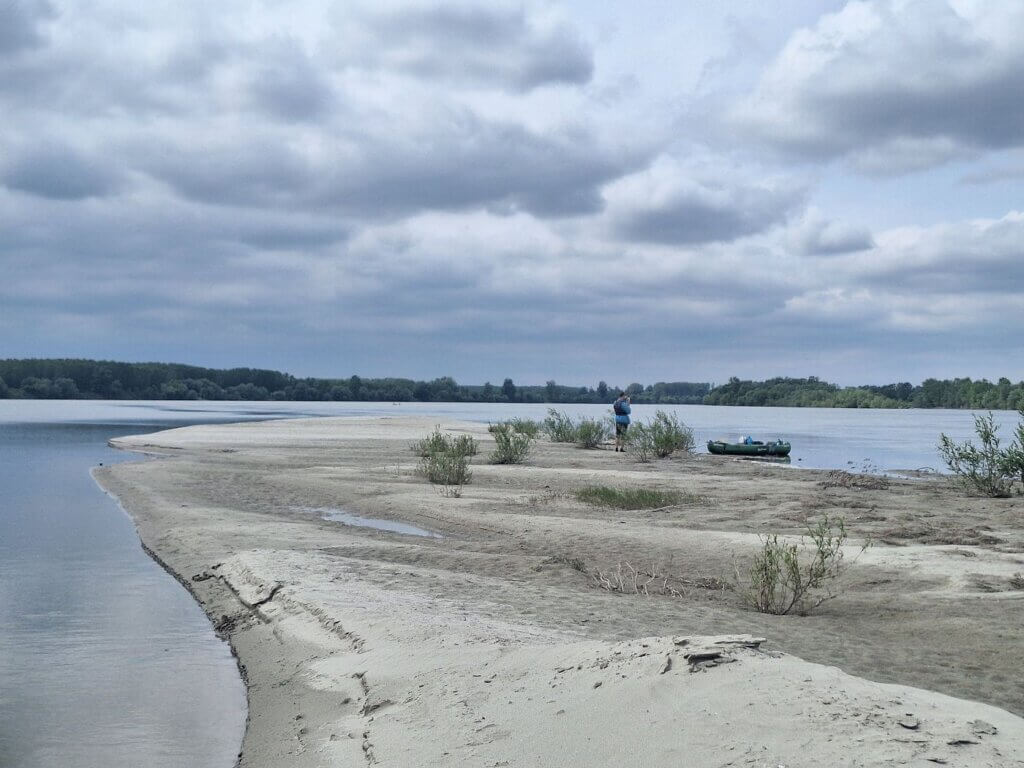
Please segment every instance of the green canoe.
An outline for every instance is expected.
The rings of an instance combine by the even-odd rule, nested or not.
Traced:
[[[787,456],[791,451],[791,443],[780,441],[765,443],[757,440],[751,443],[727,443],[720,441],[708,441],[707,448],[710,453],[720,455],[753,456],[776,456],[780,457]]]

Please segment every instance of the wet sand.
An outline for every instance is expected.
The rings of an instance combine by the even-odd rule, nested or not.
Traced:
[[[194,427],[114,441],[120,447],[160,454],[161,460],[104,467],[96,477],[133,515],[144,543],[165,566],[185,581],[239,656],[249,690],[250,714],[240,765],[249,766],[892,765],[1024,766],[1024,648],[1020,573],[1024,571],[1024,501],[968,498],[945,478],[876,479],[698,455],[638,464],[625,455],[540,441],[527,465],[493,466],[484,462],[492,444],[483,424],[449,423],[442,428],[473,434],[483,445],[461,499],[445,497],[418,475],[409,443],[431,432],[436,419],[305,419]],[[823,513],[844,516],[849,532],[848,561],[872,541],[840,580],[841,595],[807,616],[769,616],[750,611],[728,585],[768,531],[795,535]],[[669,508],[626,512],[582,504],[571,492],[589,483],[683,491],[685,502]],[[644,596],[602,590],[599,579],[632,568],[659,576]],[[441,537],[416,536],[326,520],[329,511],[414,525]]]

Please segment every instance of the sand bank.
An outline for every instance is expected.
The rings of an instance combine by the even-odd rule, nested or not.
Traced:
[[[133,514],[146,547],[190,585],[219,630],[231,640],[247,678],[251,716],[239,764],[246,766],[614,766],[1024,765],[1022,597],[1013,576],[1024,569],[1024,525],[1020,500],[968,500],[941,478],[881,482],[865,488],[843,476],[696,456],[640,465],[608,450],[588,451],[542,442],[527,466],[489,466],[481,455],[462,498],[446,498],[415,474],[409,443],[433,429],[433,419],[321,419],[193,427],[114,441],[117,446],[160,454],[161,460],[104,467],[96,476]],[[795,533],[822,512],[843,514],[852,533],[851,555],[865,537],[876,541],[844,578],[843,595],[807,617],[771,617],[751,612],[722,584],[767,530]],[[668,509],[624,513],[581,504],[570,491],[588,483],[680,489],[686,501]],[[601,590],[594,577],[624,564],[672,577],[673,594],[625,595]],[[324,520],[329,510],[411,524],[441,537],[408,535]],[[473,434],[490,450],[484,426],[452,423],[443,427]]]

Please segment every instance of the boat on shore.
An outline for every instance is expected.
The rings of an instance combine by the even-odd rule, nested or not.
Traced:
[[[780,440],[772,442],[754,441],[735,443],[729,443],[718,440],[708,440],[707,447],[709,453],[720,455],[751,456],[767,456],[784,457],[789,455],[791,448],[791,443]]]

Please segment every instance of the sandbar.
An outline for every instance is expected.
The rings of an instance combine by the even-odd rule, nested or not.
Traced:
[[[1024,506],[1020,499],[970,498],[943,476],[860,482],[847,475],[689,454],[639,465],[626,455],[539,440],[526,465],[490,466],[487,425],[440,421],[446,431],[471,434],[482,443],[471,481],[457,498],[443,495],[418,474],[409,443],[430,433],[438,419],[323,418],[190,427],[112,441],[116,447],[153,454],[156,460],[101,467],[95,477],[132,515],[146,550],[188,587],[238,656],[249,697],[249,721],[237,764],[246,768],[326,766],[750,766],[1024,766],[1024,646],[1019,572],[1024,571]],[[849,562],[837,596],[806,617],[761,615],[743,604],[730,584],[769,531],[795,536],[822,513],[844,516],[849,532]],[[625,512],[581,503],[572,491],[588,484],[679,490],[685,500],[668,508]],[[659,575],[644,595],[607,590],[600,580],[624,571]],[[337,522],[324,511],[414,526],[426,535]]]

